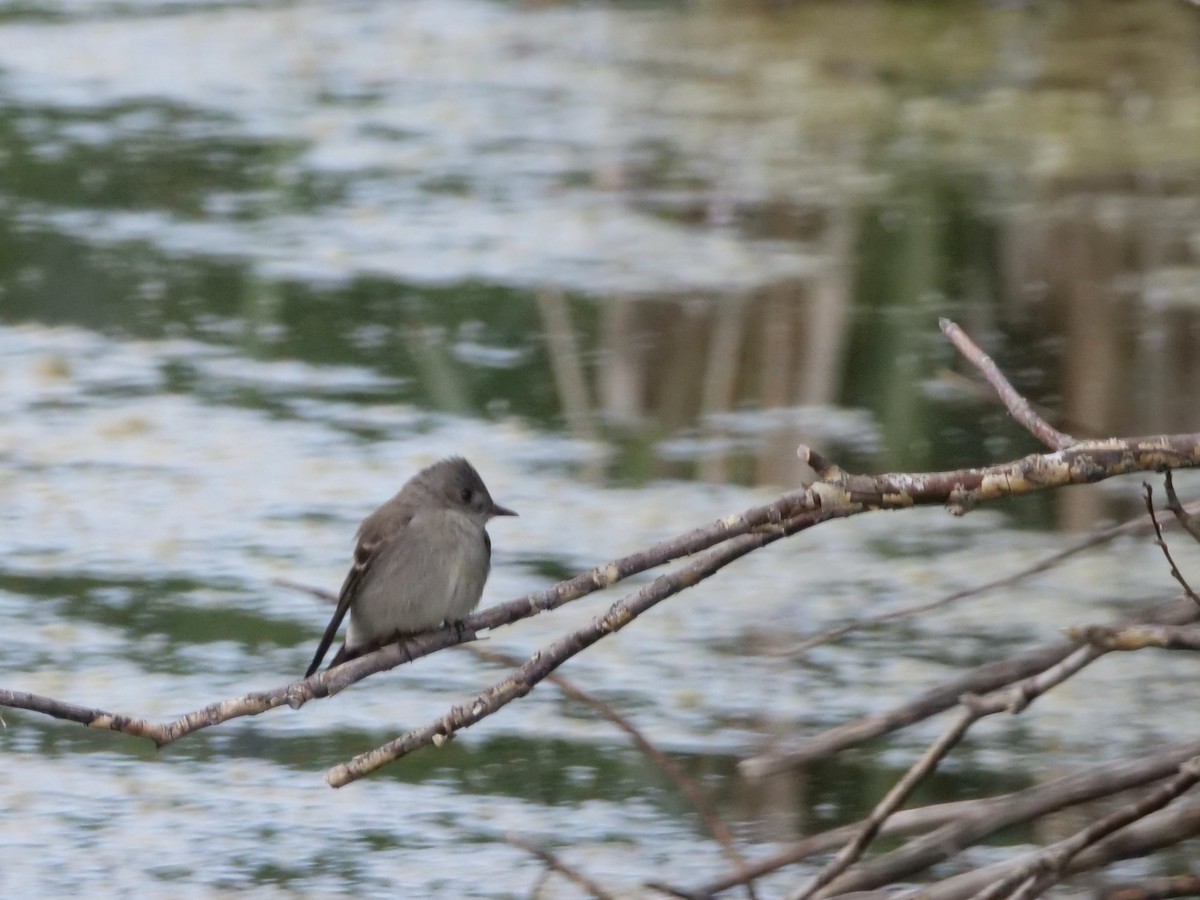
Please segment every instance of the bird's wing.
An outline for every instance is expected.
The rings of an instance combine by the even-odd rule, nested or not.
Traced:
[[[384,546],[400,538],[411,516],[396,523],[390,531],[374,527],[379,520],[374,516],[365,521],[360,531],[352,566],[344,582],[339,595],[337,607],[323,635],[305,677],[310,677],[317,671],[336,636],[337,632],[362,584],[363,580]]]

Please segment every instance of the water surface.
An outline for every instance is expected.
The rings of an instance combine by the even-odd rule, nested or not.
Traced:
[[[935,320],[956,317],[1062,427],[1083,435],[1193,430],[1200,247],[1200,83],[1189,7],[1094,3],[1048,8],[859,4],[772,10],[742,4],[536,7],[455,3],[45,3],[10,7],[0,27],[0,607],[7,623],[2,685],[161,720],[301,674],[330,609],[274,583],[281,577],[336,591],[348,564],[355,524],[421,466],[451,452],[473,459],[498,500],[522,514],[492,525],[495,567],[483,602],[500,602],[769,498],[803,478],[794,447],[808,441],[864,472],[984,464],[1036,449],[987,395],[970,389]],[[437,716],[504,674],[461,649],[371,679],[332,699],[219,726],[156,753],[137,741],[14,711],[4,713],[0,885],[7,894],[70,895],[96,883],[153,896],[527,896],[541,867],[503,840],[510,832],[554,848],[606,886],[633,892],[647,878],[692,885],[727,867],[674,787],[609,724],[545,685],[440,750],[428,749],[339,792],[324,786],[325,769]],[[936,722],[764,785],[742,781],[735,763],[784,737],[884,709],[962,669],[1173,593],[1157,548],[1133,538],[936,616],[873,631],[794,660],[777,651],[848,616],[924,601],[1023,568],[1090,527],[1139,508],[1136,478],[954,517],[937,508],[836,521],[750,556],[569,662],[562,674],[609,701],[694,776],[750,855],[865,812],[939,728]],[[932,801],[1018,788],[1068,767],[1177,736],[1192,671],[1181,658],[1131,653],[1108,658],[1016,719],[984,723],[921,797]],[[648,576],[490,636],[488,647],[526,657],[644,582]],[[1199,554],[1172,544],[1185,570]]]

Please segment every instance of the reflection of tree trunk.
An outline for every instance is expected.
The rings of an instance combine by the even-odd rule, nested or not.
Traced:
[[[709,349],[708,360],[705,370],[700,402],[700,421],[706,437],[721,437],[724,430],[711,425],[711,417],[714,413],[729,412],[734,404],[747,305],[741,297],[729,297],[718,302],[716,322]],[[719,483],[727,480],[727,454],[723,449],[703,454],[700,466],[700,477],[706,482]]]
[[[636,341],[634,329],[636,306],[627,296],[612,297],[603,307],[603,334],[598,371],[598,391],[604,416],[610,423],[621,426],[634,426],[640,422],[642,415],[642,386],[644,382],[644,360]]]
[[[243,327],[241,345],[253,356],[261,354],[266,343],[265,337],[282,326],[284,303],[282,286],[278,282],[250,274],[246,280],[246,289],[242,295],[243,301],[241,305]]]
[[[1197,423],[1195,399],[1200,355],[1194,352],[1200,332],[1194,304],[1200,293],[1200,269],[1191,268],[1191,278],[1178,265],[1192,262],[1193,254],[1179,239],[1189,234],[1189,223],[1194,221],[1196,209],[1191,204],[1181,222],[1178,215],[1165,215],[1173,207],[1158,178],[1150,177],[1149,188],[1154,194],[1139,201],[1134,226],[1140,275],[1137,322],[1133,329],[1136,348],[1131,370],[1139,374],[1131,388],[1135,391],[1130,425],[1172,431],[1189,430]]]
[[[1000,317],[1019,321],[1026,316],[1034,314],[1030,308],[1036,303],[1037,294],[1031,287],[1045,267],[1040,250],[1048,240],[1042,230],[1039,217],[1022,206],[1006,215],[999,231],[998,247]]]
[[[1200,355],[1195,348],[1200,345],[1200,322],[1194,312],[1180,310],[1171,318],[1179,324],[1172,330],[1176,351],[1171,357],[1179,361],[1175,370],[1177,374],[1170,393],[1170,422],[1173,429],[1185,430],[1195,428],[1200,418],[1197,413],[1197,399],[1200,388]],[[1200,284],[1196,284],[1197,296],[1200,296]]]
[[[650,367],[651,376],[646,388],[655,399],[656,423],[663,433],[668,433],[695,423],[697,386],[706,375],[706,361],[702,351],[709,337],[712,305],[709,301],[690,300],[664,306],[660,304],[645,304],[642,308],[655,319],[648,327],[655,360]]]
[[[559,290],[539,290],[536,295],[561,408],[572,435],[579,439],[594,441],[597,437],[592,414],[592,404],[584,375],[582,359],[565,299]]]
[[[851,253],[853,245],[853,217],[850,207],[843,205],[830,212],[831,221],[824,248],[825,264],[822,271],[812,282],[804,317],[805,328],[801,330],[803,349],[801,354],[796,402],[805,405],[835,405],[839,395],[849,318]]]
[[[761,823],[763,840],[778,842],[797,840],[811,828],[812,822],[802,820],[802,816],[810,807],[807,770],[801,767],[789,772],[778,773],[764,778],[761,782],[744,780],[740,783],[744,794],[753,798],[754,804],[745,812],[753,812],[752,816],[743,814],[746,819],[755,818]]]
[[[1139,202],[1136,225],[1138,261],[1141,278],[1138,308],[1141,319],[1135,330],[1135,344],[1132,370],[1142,374],[1131,387],[1135,397],[1132,413],[1133,425],[1140,428],[1160,423],[1170,430],[1176,392],[1172,390],[1171,377],[1172,342],[1169,337],[1175,333],[1177,316],[1152,300],[1152,275],[1167,264],[1167,227],[1161,218],[1154,214],[1161,204],[1151,201]],[[1151,181],[1158,189],[1157,178]]]
[[[1149,309],[1142,312],[1142,325],[1137,329],[1134,369],[1142,374],[1131,387],[1137,395],[1133,410],[1134,424],[1139,428],[1149,428],[1154,423],[1168,423],[1173,420],[1174,392],[1171,382],[1173,341],[1171,337],[1177,327],[1178,314],[1159,309]]]
[[[461,375],[461,367],[452,364],[442,339],[436,329],[413,325],[402,328],[401,336],[419,374],[419,382],[427,392],[430,406],[440,411],[466,416],[473,412],[468,391]]]
[[[801,288],[792,282],[774,287],[763,303],[763,312],[761,317],[760,402],[763,409],[776,409],[789,406],[791,402],[791,390],[794,380],[792,375],[794,351],[798,342],[795,331],[801,327],[802,303]],[[781,455],[789,452],[786,447],[794,442],[794,429],[789,427],[781,419],[775,419],[766,434],[759,454],[757,480],[761,483],[780,483],[785,480],[784,471],[795,467],[795,454],[791,453],[793,465],[789,467]]]
[[[1058,287],[1064,306],[1063,412],[1065,419],[1098,434],[1112,433],[1119,426],[1114,420],[1116,394],[1121,390],[1121,376],[1128,375],[1120,360],[1117,309],[1112,286],[1119,267],[1118,250],[1114,240],[1095,223],[1096,210],[1093,201],[1072,208],[1073,215],[1056,229],[1054,245],[1061,248],[1057,264]],[[1068,491],[1060,496],[1060,524],[1068,530],[1080,530],[1093,525],[1102,515],[1104,503],[1102,494],[1094,491]]]
[[[880,311],[886,316],[885,335],[879,346],[885,354],[891,371],[882,376],[879,406],[879,414],[887,448],[901,466],[926,467],[931,457],[930,437],[920,381],[923,362],[927,320],[919,320],[914,313],[926,307],[926,298],[939,289],[945,264],[944,253],[934,226],[935,214],[933,195],[927,186],[917,183],[910,191],[903,206],[904,214],[894,239],[899,242],[896,273],[891,286],[891,295]]]
[[[800,305],[799,289],[793,284],[777,286],[765,299],[761,318],[760,371],[760,402],[762,407],[767,409],[787,406],[790,401],[792,358],[796,337],[793,331],[794,321],[794,311]]]
[[[764,408],[836,405],[840,389],[849,321],[852,215],[846,206],[830,211],[831,220],[823,244],[825,263],[823,270],[807,282],[782,285],[767,301],[763,319],[764,352],[760,402]],[[808,440],[797,427],[781,423],[769,435],[758,460],[758,482],[794,486],[809,473],[806,465],[795,456],[796,444]]]

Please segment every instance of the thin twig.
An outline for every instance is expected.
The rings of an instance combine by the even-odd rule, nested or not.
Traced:
[[[864,820],[804,838],[781,852],[748,863],[744,871],[727,873],[704,885],[693,889],[686,889],[657,882],[647,885],[672,895],[686,898],[699,897],[708,898],[745,883],[747,879],[758,878],[817,855],[833,851],[855,837],[864,825]],[[880,828],[879,835],[891,837],[926,831],[958,820],[992,801],[1004,800],[1015,795],[1005,797],[952,802],[899,811],[885,821]]]
[[[1188,583],[1178,568],[1171,554],[1160,525],[1154,507],[1152,489],[1148,482],[1142,482],[1145,493],[1145,501],[1156,536],[1156,543],[1162,551],[1169,564],[1171,574],[1183,588],[1185,593],[1200,607],[1200,599]]]
[[[1167,507],[1175,516],[1179,523],[1196,541],[1200,542],[1200,522],[1191,510],[1184,508],[1175,492],[1171,470],[1167,469],[1165,473],[1165,491],[1167,495]]]
[[[307,594],[328,604],[336,604],[339,598],[337,593],[322,588],[283,578],[274,578],[271,583],[281,587]]]
[[[780,746],[741,761],[738,767],[747,778],[760,779],[833,755],[847,748],[917,723],[953,707],[964,693],[984,693],[1046,669],[1067,657],[1075,649],[1072,643],[1059,642],[1033,648],[1005,659],[981,665],[933,688],[913,699],[884,712],[869,714],[818,733],[791,746]]]
[[[529,894],[531,900],[536,900],[540,895],[543,888],[548,882],[552,875],[552,869],[543,866],[537,879],[531,888]]]
[[[909,606],[873,616],[865,616],[815,634],[785,649],[772,651],[772,655],[797,656],[817,647],[837,640],[852,632],[927,613],[995,589],[1012,586],[1028,578],[1049,570],[1075,555],[1110,542],[1120,537],[1151,529],[1149,518],[1138,518],[1098,531],[1079,542],[1014,573],[985,583],[951,593],[931,602]],[[1194,505],[1195,509],[1200,510],[1200,505]],[[1185,515],[1189,512],[1181,507]]]
[[[991,402],[996,399],[995,392],[990,385],[977,380],[970,375],[964,374],[947,367],[943,367],[935,372],[937,378],[945,385],[980,400]],[[1092,439],[1103,436],[1100,430],[1084,422],[1070,420],[1064,411],[1054,409],[1029,400],[1030,406],[1039,417],[1048,421],[1053,420],[1061,427],[1069,429],[1069,433],[1076,438]]]
[[[945,317],[939,320],[939,326],[947,338],[969,362],[976,366],[996,392],[1015,420],[1044,444],[1054,450],[1062,450],[1077,443],[1076,439],[1052,427],[1034,411],[1029,402],[1014,389],[989,356],[984,353],[955,323]]]
[[[548,869],[558,873],[587,892],[597,900],[616,900],[615,895],[602,888],[593,880],[574,867],[566,863],[557,855],[545,848],[534,844],[514,834],[508,834],[505,839],[507,843],[529,853],[541,861]]]
[[[672,781],[688,799],[713,838],[720,844],[731,864],[742,874],[746,872],[746,860],[734,843],[732,835],[726,825],[709,807],[696,783],[668,756],[660,750],[625,716],[608,703],[579,687],[558,672],[547,676],[546,680],[552,683],[566,696],[588,706],[626,733],[638,749]],[[523,662],[511,655],[469,644],[466,648],[482,659],[513,668],[519,667]],[[752,885],[746,881],[747,894],[752,900],[755,896]]]

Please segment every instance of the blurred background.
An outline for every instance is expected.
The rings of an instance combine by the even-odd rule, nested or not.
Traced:
[[[1200,430],[1200,9],[1186,2],[811,3],[179,2],[164,0],[25,0],[0,3],[0,598],[0,685],[159,719],[300,676],[331,610],[272,582],[282,577],[337,591],[358,522],[422,465],[454,452],[472,459],[498,500],[522,515],[492,524],[495,565],[484,603],[501,602],[800,485],[796,444],[811,443],[855,472],[934,470],[1006,460],[1036,450],[938,333],[938,316],[955,318],[1057,426],[1082,437]],[[0,733],[0,889],[53,897],[95,882],[152,896],[528,896],[541,866],[503,841],[508,832],[553,847],[609,887],[633,889],[648,876],[686,884],[727,868],[684,799],[612,726],[545,686],[442,750],[427,750],[339,792],[324,786],[324,769],[431,719],[504,673],[461,650],[359,684],[335,699],[227,724],[155,753],[136,741],[9,710]],[[814,630],[1000,577],[1141,506],[1139,479],[995,506],[956,520],[936,508],[835,522],[751,556],[572,661],[562,673],[616,705],[695,777],[750,856],[864,814],[938,726],[761,784],[743,782],[735,763],[778,739],[892,705],[962,668],[1173,593],[1157,548],[1133,539],[937,617],[866,633],[798,659],[779,652]],[[954,799],[1014,787],[1179,730],[1169,711],[1193,676],[1182,661],[1124,653],[1010,721],[979,729],[919,800]],[[491,647],[526,655],[618,600],[623,589],[493,635]],[[1163,860],[1128,864],[1123,873],[1158,872]]]

